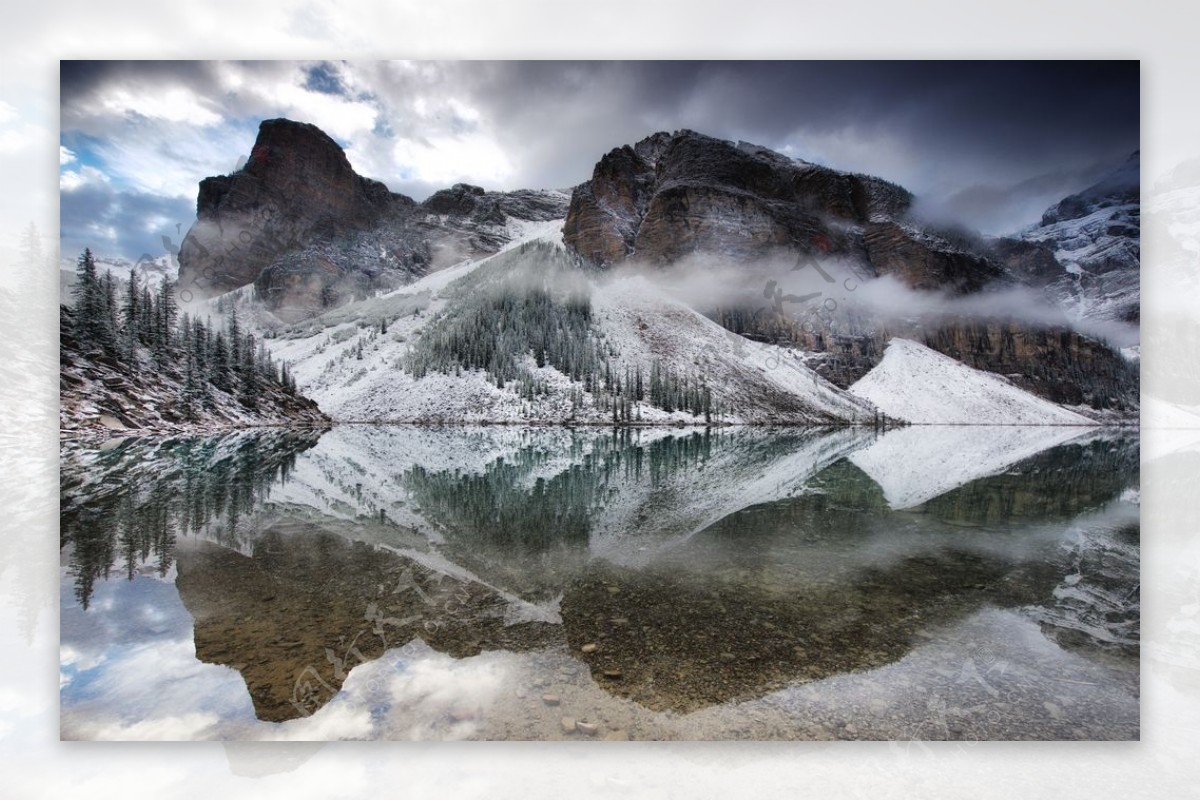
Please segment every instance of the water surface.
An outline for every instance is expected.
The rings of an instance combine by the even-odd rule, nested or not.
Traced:
[[[216,437],[113,443],[104,450],[64,452],[62,477],[61,730],[68,739],[890,739],[1137,739],[1138,733],[1139,547],[1137,434],[1049,428],[914,427],[894,430],[461,428],[342,426],[325,433],[269,430]]]

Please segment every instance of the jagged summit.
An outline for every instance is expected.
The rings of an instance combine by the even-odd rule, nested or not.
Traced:
[[[180,290],[192,297],[210,297],[253,283],[260,297],[275,314],[289,320],[307,317],[352,298],[365,298],[375,291],[403,285],[428,272],[468,258],[493,253],[514,237],[513,223],[562,218],[568,199],[560,192],[528,190],[500,194],[462,183],[436,193],[421,204],[402,194],[390,192],[382,182],[357,175],[339,144],[313,124],[281,119],[263,120],[258,136],[244,166],[233,174],[206,178],[199,183],[196,221],[180,247]]]
[[[997,240],[926,225],[912,215],[913,194],[889,181],[797,160],[754,143],[728,141],[689,130],[661,131],[603,154],[588,180],[567,193],[542,190],[494,191],[460,182],[417,203],[355,173],[338,144],[310,124],[267,120],[243,170],[201,183],[201,215],[182,253],[182,290],[214,264],[241,270],[229,283],[253,283],[259,300],[286,325],[306,320],[343,338],[351,331],[317,323],[331,313],[365,330],[378,327],[380,340],[363,340],[388,356],[376,366],[370,350],[355,353],[345,375],[333,370],[323,337],[293,349],[307,377],[346,418],[385,413],[388,419],[566,419],[586,408],[629,415],[628,402],[580,401],[577,369],[561,385],[544,364],[518,370],[521,396],[507,390],[515,376],[478,356],[492,346],[478,336],[481,324],[509,320],[512,335],[496,353],[518,365],[554,327],[479,292],[436,299],[447,277],[526,238],[563,243],[571,255],[554,264],[613,267],[627,261],[655,268],[694,268],[686,256],[708,253],[746,279],[713,299],[683,304],[720,326],[709,330],[671,304],[651,304],[640,319],[625,319],[646,287],[623,295],[598,285],[591,322],[580,322],[569,304],[560,312],[578,328],[567,363],[614,333],[631,334],[626,352],[638,351],[639,363],[616,356],[614,340],[603,341],[603,359],[634,372],[721,329],[803,355],[796,361],[837,395],[878,365],[891,338],[908,338],[976,370],[998,373],[1049,402],[1125,412],[1136,408],[1136,373],[1111,346],[1070,328],[1066,314],[1030,318],[985,310],[991,290],[1055,287],[1062,277],[1081,275],[1065,258],[1077,245],[1051,237],[1100,233],[1115,242],[1130,240],[1118,227],[1127,223],[1129,188],[1136,180],[1136,158],[1117,176],[1079,194],[1092,213],[1063,219],[1038,236]],[[808,314],[806,328],[785,308],[763,316],[746,313],[769,305],[757,270],[778,255],[810,257],[852,271],[863,285],[880,278],[896,285],[898,315],[853,306],[839,289],[837,317]],[[734,368],[736,357],[714,366],[696,356],[668,366],[682,379],[722,371],[731,391],[711,393],[730,412],[721,419],[777,420],[799,388],[787,386],[760,409],[739,393],[762,382]],[[909,292],[973,302],[985,311],[963,315],[902,309]],[[862,420],[863,409],[817,410],[790,409],[790,419]],[[418,344],[437,369],[399,372]],[[441,364],[438,347],[463,348],[470,342],[467,362]],[[426,285],[448,324],[427,326]],[[496,386],[461,371],[468,366],[495,371]],[[848,285],[811,272],[825,294]],[[463,304],[476,304],[475,315],[460,320]],[[621,272],[582,280],[625,280]],[[414,381],[433,390],[410,393]],[[308,323],[294,334],[308,340]],[[634,346],[648,336],[654,347]]]
[[[1136,381],[1115,349],[1069,327],[1079,304],[1070,290],[1075,283],[1098,287],[1096,306],[1118,293],[1115,315],[1126,320],[1136,312],[1136,215],[1137,156],[1113,176],[1059,205],[1064,221],[1035,237],[987,239],[977,233],[930,225],[912,213],[913,193],[889,181],[801,161],[753,143],[727,141],[688,130],[655,133],[631,146],[615,148],[598,160],[591,179],[575,189],[563,233],[564,243],[586,261],[606,269],[628,261],[643,266],[703,270],[716,263],[743,273],[747,288],[733,285],[701,311],[735,332],[756,339],[797,347],[813,355],[808,362],[823,376],[844,389],[877,365],[890,336],[910,338],[977,369],[1020,376],[1021,386],[1054,402],[1124,408],[1136,407]],[[814,260],[854,271],[853,287],[883,278],[898,283],[894,315],[873,307],[858,313],[844,283],[829,280],[788,297],[818,297],[823,309],[781,308],[763,316],[763,293],[782,283],[779,274],[768,274],[780,256],[801,266]],[[1047,287],[1064,308],[1026,316],[988,304],[983,296],[1031,290],[1043,298]],[[903,309],[916,296],[978,299],[976,312],[966,316]],[[1089,274],[1109,270],[1098,261],[1112,258],[1120,269],[1097,281]],[[1075,220],[1069,211],[1086,202],[1089,214]]]
[[[388,216],[413,205],[412,198],[392,193],[382,183],[356,175],[340,145],[314,125],[283,119],[263,120],[245,167],[229,175],[206,178],[200,182],[197,200],[197,220],[186,236],[180,249],[181,287],[198,296],[209,296],[250,284],[280,255],[308,244],[314,238],[332,239],[370,228]]]

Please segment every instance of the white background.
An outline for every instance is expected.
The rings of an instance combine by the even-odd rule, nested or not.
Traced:
[[[1144,323],[1183,334],[1200,316],[1199,264],[1160,268],[1154,254],[1174,231],[1153,213],[1155,177],[1200,154],[1200,117],[1196,109],[1200,54],[1196,22],[1184,4],[1109,2],[733,2],[370,2],[298,3],[286,11],[269,2],[9,2],[0,25],[0,285],[17,294],[18,304],[0,320],[0,341],[19,343],[21,358],[0,367],[0,768],[0,796],[194,796],[343,797],[499,796],[503,797],[870,796],[998,797],[1193,796],[1200,792],[1200,489],[1200,431],[1148,430],[1143,435],[1143,739],[1141,743],[788,743],[517,743],[157,744],[57,742],[58,633],[56,277],[27,275],[16,256],[20,233],[32,220],[54,241],[57,229],[58,59],[63,58],[940,58],[1136,58],[1143,63]],[[1144,351],[1145,393],[1156,392],[1153,366],[1158,355],[1148,344]],[[1171,379],[1177,387],[1200,377],[1186,370]]]

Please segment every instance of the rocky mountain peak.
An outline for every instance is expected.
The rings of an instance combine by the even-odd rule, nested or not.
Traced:
[[[437,191],[421,204],[424,209],[437,214],[450,214],[467,215],[472,213],[477,207],[479,199],[485,195],[485,190],[481,187],[464,183],[457,183],[450,188]]]
[[[672,261],[691,252],[702,251],[753,259],[779,248],[811,249],[818,241],[822,252],[849,250],[851,242],[839,232],[848,225],[861,225],[904,216],[913,198],[905,189],[877,178],[846,173],[791,158],[759,145],[728,141],[685,129],[673,133],[657,132],[635,144],[610,150],[597,164],[591,180],[576,188],[564,232],[565,243],[591,262],[607,267],[634,255],[650,263]]]
[[[675,135],[667,132],[658,132],[648,136],[636,143],[633,147],[634,153],[652,166],[656,165],[659,158],[669,145]]]
[[[461,183],[435,193],[423,203],[390,191],[383,183],[356,174],[340,145],[315,125],[284,119],[264,120],[244,167],[232,174],[205,178],[198,187],[197,220],[180,247],[180,288],[181,298],[212,296],[253,283],[261,298],[274,313],[288,319],[307,317],[349,298],[404,284],[427,272],[467,258],[493,253],[511,239],[510,220],[543,221],[564,217],[568,198],[561,193],[543,191],[487,192],[481,187]]]
[[[183,241],[180,252],[180,288],[200,297],[218,294],[253,282],[275,259],[316,239],[327,240],[376,225],[380,220],[413,205],[412,199],[391,192],[381,183],[355,174],[341,146],[314,125],[284,119],[263,120],[245,167],[231,174],[206,178],[200,182],[197,203],[197,220]]]

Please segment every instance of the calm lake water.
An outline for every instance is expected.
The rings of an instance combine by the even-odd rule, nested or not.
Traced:
[[[893,430],[449,428],[339,426],[325,433],[271,430],[208,438],[130,441],[63,453],[61,553],[61,736],[68,739],[888,739],[907,749],[926,739],[1137,739],[1139,732],[1139,478],[1137,433],[1060,428],[914,427]]]

